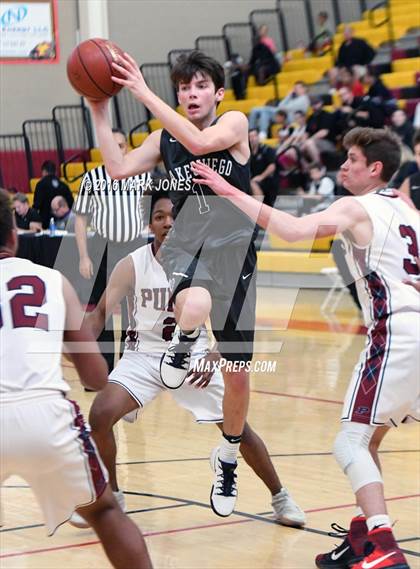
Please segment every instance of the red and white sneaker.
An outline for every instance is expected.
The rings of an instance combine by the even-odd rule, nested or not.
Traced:
[[[334,523],[330,525],[334,531],[329,534],[331,537],[342,538],[342,543],[329,552],[317,555],[315,560],[316,566],[320,569],[346,569],[364,558],[364,546],[367,539],[368,530],[365,517],[359,516],[353,518],[348,531],[337,524]]]
[[[368,541],[366,545],[366,550],[364,559],[352,567],[352,569],[410,569],[402,552],[398,546],[393,535],[391,528],[385,528],[381,527],[373,530],[368,533]]]

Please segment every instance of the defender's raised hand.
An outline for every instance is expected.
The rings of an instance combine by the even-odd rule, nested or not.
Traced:
[[[194,183],[204,184],[211,188],[215,193],[219,195],[226,196],[229,194],[229,189],[233,187],[221,176],[216,172],[208,166],[201,162],[197,161],[191,163],[191,167],[195,177],[193,180]]]

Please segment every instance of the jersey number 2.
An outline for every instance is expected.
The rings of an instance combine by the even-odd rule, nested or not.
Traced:
[[[45,283],[37,276],[20,276],[15,277],[8,281],[7,286],[8,291],[21,291],[23,286],[32,287],[32,292],[28,293],[24,292],[20,292],[14,295],[10,300],[10,304],[13,326],[15,328],[35,328],[48,331],[48,315],[40,312],[34,312],[32,316],[26,313],[26,307],[41,307],[45,302]],[[0,326],[3,326],[3,319],[0,311]]]
[[[406,225],[400,225],[399,228],[400,234],[407,242],[408,248],[408,252],[412,258],[403,258],[403,264],[404,270],[411,275],[419,275],[419,269],[414,258],[419,258],[419,250],[418,246],[416,233],[414,229],[410,226]]]

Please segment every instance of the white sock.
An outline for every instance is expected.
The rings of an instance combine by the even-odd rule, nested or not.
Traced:
[[[364,518],[364,514],[361,508],[357,506],[355,510],[355,512],[354,517],[358,517],[363,516]]]
[[[388,515],[383,514],[381,515],[377,515],[369,517],[366,522],[368,527],[368,531],[372,531],[375,527],[384,527],[391,528],[391,524],[390,519]]]
[[[224,436],[221,443],[220,448],[219,458],[224,462],[235,464],[237,461],[237,456],[239,451],[240,441],[235,443],[229,442]]]
[[[198,336],[200,332],[200,328],[197,328],[193,330],[188,332],[189,333],[182,331],[184,330],[180,329],[181,334],[191,340],[195,340]]]
[[[272,496],[272,501],[274,501],[277,499],[283,498],[287,491],[283,486],[280,491]]]

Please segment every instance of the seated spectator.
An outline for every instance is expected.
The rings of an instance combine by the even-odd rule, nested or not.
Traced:
[[[273,39],[268,35],[268,31],[269,31],[268,25],[264,24],[262,24],[258,29],[258,42],[264,44],[275,56],[277,52],[277,50],[276,45]]]
[[[314,55],[321,56],[330,51],[332,43],[333,33],[333,26],[329,22],[329,17],[328,12],[324,11],[320,11],[317,16],[317,23],[316,34],[315,36],[306,49],[306,51],[311,51]]]
[[[69,187],[56,176],[56,166],[53,161],[47,160],[42,164],[41,171],[42,178],[37,184],[35,189],[33,206],[40,214],[43,228],[46,229],[48,228],[51,215],[51,201],[55,196],[60,195],[64,197],[69,207],[72,208],[73,204],[73,197]]]
[[[335,183],[333,179],[326,174],[326,168],[322,164],[314,162],[309,165],[308,170],[310,182],[307,195],[319,200],[324,199],[327,197],[331,198],[335,197]]]
[[[274,116],[273,123],[271,126],[270,134],[272,138],[277,137],[280,144],[289,134],[289,130],[288,117],[286,111],[278,110]]]
[[[334,119],[332,114],[323,109],[324,103],[322,97],[311,97],[313,112],[306,123],[306,132],[308,137],[302,146],[302,151],[309,156],[311,161],[316,162],[321,162],[321,152],[327,152],[334,153],[336,150],[334,130]]]
[[[333,179],[326,174],[326,169],[321,163],[311,163],[308,167],[309,179],[310,177],[307,192],[297,192],[306,196],[300,211],[300,215],[305,215],[309,213],[315,213],[325,209],[336,199],[335,192],[335,183]]]
[[[51,213],[54,219],[56,228],[60,230],[65,230],[69,232],[75,232],[75,224],[76,216],[69,207],[66,201],[63,196],[55,196],[51,202]]]
[[[309,110],[310,102],[307,92],[307,87],[305,83],[301,81],[296,82],[292,91],[276,106],[270,106],[256,107],[251,110],[249,117],[249,121],[250,129],[255,129],[259,126],[259,135],[261,139],[267,138],[267,134],[269,131],[270,124],[277,111],[282,110],[288,113],[288,121],[293,122],[295,112],[300,111],[305,114]]]
[[[238,53],[233,53],[229,61],[225,62],[223,66],[230,77],[232,88],[234,92],[235,98],[238,100],[244,99],[246,96],[247,74],[246,71],[247,66],[245,65],[242,57]]]
[[[351,91],[348,87],[342,87],[339,91],[339,95],[342,102],[342,106],[334,112],[334,121],[336,133],[339,137],[343,136],[348,130],[357,126],[377,128],[383,127],[385,116],[382,106],[378,105],[371,101],[369,97],[354,97]]]
[[[27,196],[22,193],[16,193],[13,197],[12,201],[15,212],[16,228],[26,231],[37,232],[42,230],[41,217],[35,209],[29,206],[29,202]]]
[[[406,178],[400,188],[401,191],[410,197],[413,202],[418,210],[420,210],[420,130],[418,130],[415,135],[413,141],[414,151],[414,155],[417,166],[417,172]]]
[[[344,86],[349,87],[355,97],[363,97],[365,93],[363,85],[355,73],[351,68],[343,67],[338,69],[337,86],[338,89]]]
[[[275,54],[276,50],[275,45],[273,40],[267,36],[260,33],[252,50],[248,67],[250,75],[254,75],[257,85],[263,85],[274,75],[280,71],[280,64]],[[267,26],[261,26],[261,28],[267,28]]]
[[[391,117],[391,130],[398,136],[402,143],[406,148],[410,150],[410,155],[405,154],[404,158],[402,160],[403,162],[408,159],[412,159],[413,142],[413,138],[415,133],[414,128],[407,116],[404,110],[400,109],[396,109],[393,113]]]
[[[296,111],[294,115],[294,120],[289,128],[289,134],[282,144],[278,147],[276,152],[277,156],[277,166],[284,172],[288,172],[293,169],[294,169],[301,159],[301,147],[307,139],[306,124],[306,114],[300,111]],[[289,148],[292,146],[296,148]]]
[[[271,206],[273,205],[277,196],[278,188],[278,180],[276,162],[276,154],[274,149],[267,145],[262,144],[259,140],[258,131],[255,129],[249,131],[249,140],[251,152],[250,162],[251,184],[251,190],[254,197],[262,200],[264,204]]]
[[[366,72],[363,77],[363,82],[368,88],[367,94],[371,99],[374,103],[381,104],[387,104],[395,106],[396,102],[391,92],[384,84],[380,78],[376,75],[372,69],[368,68]]]
[[[376,55],[375,51],[364,39],[353,37],[353,30],[350,26],[346,26],[343,33],[344,40],[339,49],[338,55],[335,63],[336,67],[340,67],[353,68],[359,76],[364,75],[365,69],[361,70],[360,68],[370,64]]]

